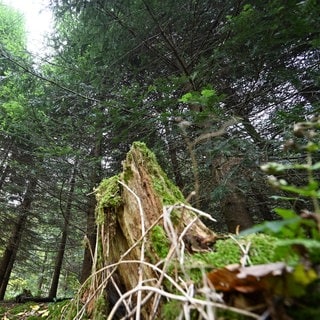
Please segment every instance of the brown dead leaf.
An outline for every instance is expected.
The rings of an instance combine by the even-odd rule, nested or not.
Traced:
[[[211,283],[212,283],[216,290],[225,292],[236,291],[244,293],[250,293],[258,291],[266,290],[266,284],[268,281],[263,281],[263,279],[267,278],[267,280],[271,277],[281,276],[288,272],[289,270],[285,263],[280,262],[274,263],[245,267],[241,267],[240,265],[230,265],[223,268],[217,269],[210,272],[207,275]]]
[[[260,278],[264,277],[268,275],[272,275],[274,276],[281,275],[288,271],[290,271],[289,267],[284,263],[282,262],[275,262],[277,263],[272,263],[252,266],[239,268],[237,277],[243,279],[249,276],[254,276],[252,277]]]
[[[258,291],[261,291],[259,280],[254,276],[239,277],[240,270],[245,269],[237,265],[229,265],[229,266],[211,271],[207,276],[217,291],[230,292],[235,291],[245,293],[250,293]]]

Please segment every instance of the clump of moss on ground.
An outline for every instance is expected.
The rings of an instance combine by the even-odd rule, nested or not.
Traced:
[[[171,300],[169,301],[163,305],[162,310],[162,317],[163,319],[172,320],[178,319],[180,313],[182,308],[182,303],[178,301],[174,300]]]
[[[249,254],[250,262],[254,265],[275,262],[274,252],[277,245],[278,239],[267,235],[261,234],[254,234],[248,236],[236,238],[237,242],[234,239],[218,240],[214,246],[214,251],[209,253],[203,254],[198,256],[200,260],[204,260],[207,264],[217,268],[225,266],[229,264],[239,263],[243,253],[239,245],[241,245],[245,248],[250,244]]]
[[[48,309],[49,313],[47,318],[45,318],[49,320],[60,319],[73,319],[76,315],[77,311],[76,313],[77,307],[76,309],[75,301],[71,300],[67,300],[63,301],[49,304]],[[87,318],[84,314],[82,318],[82,320],[86,320]],[[69,308],[72,303],[73,308]],[[72,311],[70,310],[73,309]]]
[[[245,243],[251,242],[249,253],[250,260],[253,265],[261,264],[265,264],[275,262],[280,260],[274,255],[275,250],[278,245],[278,238],[263,234],[252,234],[243,238]]]
[[[279,257],[275,255],[276,250],[278,243],[278,239],[269,235],[259,234],[253,234],[246,236],[236,237],[235,240],[231,238],[223,240],[219,240],[214,244],[212,252],[196,253],[187,257],[186,262],[186,266],[189,270],[191,279],[196,282],[202,281],[203,277],[203,271],[207,271],[216,268],[220,268],[232,264],[239,264],[244,254],[239,245],[240,243],[244,248],[250,244],[249,255],[249,259],[248,263],[254,265],[271,263],[274,262],[279,261]]]
[[[85,320],[89,319],[86,313],[87,312],[82,312],[81,307],[82,309],[83,305],[79,300],[79,296],[78,295],[73,299],[68,301],[68,300],[56,303],[49,304],[49,314],[47,318],[45,319],[52,320],[61,319],[67,320],[76,319],[80,319],[78,313],[81,309],[81,320]]]

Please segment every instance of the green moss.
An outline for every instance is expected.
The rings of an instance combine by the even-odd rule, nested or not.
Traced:
[[[251,244],[249,253],[250,259],[253,265],[271,263],[271,262],[280,261],[274,256],[275,248],[276,248],[278,239],[274,237],[268,235],[262,234],[253,234],[247,236],[243,239],[246,245],[249,241]]]
[[[16,314],[21,313],[19,312],[24,312],[26,310],[25,305],[20,305],[12,307],[9,310],[9,307],[5,305],[2,305],[0,309],[0,316],[2,320],[5,316],[5,315],[9,313],[13,315]],[[13,316],[11,317],[14,318]]]
[[[162,200],[163,205],[175,204],[181,202],[185,202],[184,196],[177,186],[169,179],[158,163],[155,156],[153,152],[148,149],[145,143],[139,142],[134,142],[130,151],[127,156],[130,157],[130,153],[135,149],[137,149],[141,152],[143,164],[147,169],[152,177],[152,181],[153,187]]]
[[[139,150],[141,153],[144,159],[145,159],[150,163],[156,163],[157,161],[155,156],[153,152],[148,148],[144,142],[137,141],[133,142],[133,143],[130,151],[134,150],[135,149]],[[129,151],[129,155],[130,153]]]
[[[119,176],[117,175],[110,178],[103,180],[100,184],[96,192],[96,196],[98,203],[96,211],[96,218],[97,224],[103,224],[105,219],[104,208],[115,208],[119,207],[122,203],[122,199],[120,193],[119,180]]]
[[[250,261],[253,265],[270,263],[271,262],[279,261],[274,254],[278,239],[264,234],[253,234],[255,235],[244,236],[235,238],[239,242],[237,243],[232,239],[218,240],[215,244],[213,249],[214,251],[209,252],[197,253],[190,255],[186,255],[185,260],[185,267],[191,279],[196,283],[202,283],[203,277],[203,273],[210,271],[215,268],[221,268],[231,264],[240,264],[243,254],[239,246],[239,243],[245,247],[250,242],[250,246],[249,255]]]
[[[50,320],[54,320],[58,319],[62,320],[77,319],[79,318],[78,312],[83,306],[83,305],[80,301],[80,295],[81,297],[80,290],[72,300],[56,303],[50,304],[49,309],[49,315],[46,319]],[[86,320],[88,319],[88,315],[84,312],[81,316],[81,320]],[[87,287],[90,284],[86,284]],[[81,292],[83,293],[82,289]]]
[[[152,246],[159,258],[163,259],[167,257],[169,250],[170,246],[170,242],[168,239],[164,230],[161,226],[156,226],[152,228],[151,233],[151,238]]]
[[[162,317],[163,319],[172,320],[178,319],[180,313],[182,309],[182,305],[181,302],[175,300],[171,300],[169,301],[163,305],[162,310]]]
[[[278,244],[278,239],[264,234],[254,234],[242,237],[237,237],[238,244],[231,238],[217,241],[214,246],[214,251],[205,253],[197,253],[190,256],[186,260],[186,267],[188,268],[191,279],[196,282],[202,281],[202,270],[210,270],[213,268],[220,268],[230,264],[239,264],[243,254],[239,246],[239,244],[245,247],[250,243],[249,257],[250,261],[253,265],[271,263],[271,262],[280,261],[274,253]]]
[[[106,207],[118,207],[122,202],[120,194],[119,182],[119,175],[117,175],[110,178],[106,179],[103,180],[100,185],[97,191],[97,199],[101,206]]]
[[[172,210],[170,217],[173,224],[175,226],[179,225],[180,222],[181,224],[181,218],[182,212],[178,210]],[[194,213],[190,212],[188,214],[192,215]]]
[[[155,176],[155,175],[151,176],[153,177],[153,186],[158,195],[160,195],[162,200],[162,203],[165,205],[175,204],[181,202],[185,202],[185,200],[181,192],[169,179],[165,174],[164,172],[159,172],[159,175]]]
[[[248,320],[248,317],[235,312],[229,311],[230,310],[221,309],[217,308],[217,319],[221,319],[236,320]]]
[[[185,260],[185,269],[188,270],[188,273],[191,280],[195,283],[202,283],[203,277],[203,273],[209,270],[208,267],[208,265],[202,262],[196,261],[196,263],[192,256],[192,258],[191,259],[190,258],[190,257]]]
[[[92,318],[96,320],[102,320],[106,319],[106,315],[108,314],[108,304],[103,294],[101,294],[99,298],[95,300],[95,305],[94,309],[93,316]]]
[[[36,303],[32,302],[26,302],[28,303],[19,304],[15,306],[14,307],[14,308],[10,310],[11,313],[15,315],[23,314],[27,314],[31,309],[31,307]]]
[[[229,264],[239,263],[241,255],[241,251],[238,245],[234,244],[236,243],[230,239],[225,240],[218,240],[215,245],[214,248],[215,251],[206,253],[197,253],[192,256],[194,260],[199,262],[208,267],[215,267],[219,268]]]
[[[179,301],[173,300],[169,301],[163,305],[161,315],[161,319],[172,320],[179,319],[179,315],[180,315],[183,309],[182,308],[183,304]],[[217,314],[217,319],[239,320],[243,320],[248,319],[248,318],[240,314],[223,309],[216,308]],[[190,311],[190,319],[194,320],[199,319],[199,313],[195,310]],[[200,299],[202,298],[200,297],[196,297]]]
[[[74,302],[69,300],[49,304],[48,308],[49,314],[47,318],[46,319],[50,320],[50,319],[54,320],[55,319],[62,319],[62,318],[61,315],[64,314],[65,316],[63,319],[72,319],[76,316],[77,312],[77,308]],[[73,303],[72,313],[70,308],[69,308],[72,303]],[[83,316],[82,318],[83,320],[87,319],[87,317]]]
[[[128,166],[127,166],[123,168],[123,172],[121,176],[121,177],[126,184],[127,184],[129,180],[133,177],[133,173],[130,167]]]

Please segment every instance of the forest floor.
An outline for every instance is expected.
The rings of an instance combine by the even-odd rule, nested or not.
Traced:
[[[41,319],[60,319],[61,315],[61,311],[68,301],[45,303],[30,302],[24,303],[17,303],[11,300],[9,301],[4,301],[0,302],[0,320],[13,320],[17,319],[21,320],[26,319],[32,320]]]

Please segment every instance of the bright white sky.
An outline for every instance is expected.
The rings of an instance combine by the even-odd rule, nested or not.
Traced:
[[[52,14],[48,8],[49,0],[1,0],[1,2],[11,6],[18,10],[25,16],[26,28],[28,40],[28,50],[36,55],[40,55],[43,53],[43,49],[45,45],[45,34],[52,32]]]

